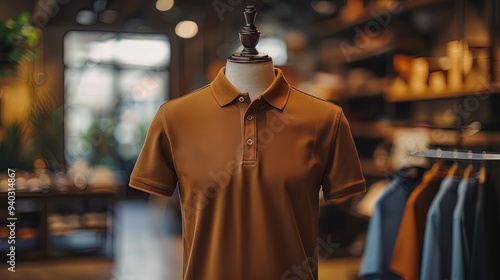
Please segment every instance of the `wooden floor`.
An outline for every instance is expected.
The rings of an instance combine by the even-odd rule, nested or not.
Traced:
[[[66,261],[53,261],[21,263],[16,265],[16,272],[10,272],[5,265],[0,266],[0,279],[5,280],[95,280],[109,280],[114,279],[112,276],[113,266],[113,262],[104,260],[68,260]]]
[[[112,261],[100,260],[70,260],[66,261],[56,261],[19,264],[15,273],[8,272],[6,266],[2,265],[0,273],[2,280],[181,280],[180,271],[181,267],[170,267],[169,271],[177,271],[177,278],[161,278],[157,276],[149,274],[139,277],[132,274],[122,273],[116,269]],[[333,260],[321,261],[319,265],[319,280],[352,280],[357,279],[357,272],[359,264],[359,259],[337,259]]]

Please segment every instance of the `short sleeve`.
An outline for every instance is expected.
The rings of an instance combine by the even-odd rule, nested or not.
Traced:
[[[177,184],[177,178],[172,158],[171,147],[164,128],[162,120],[161,107],[155,116],[148,130],[144,145],[139,155],[130,177],[129,186],[136,189],[152,194],[162,196],[172,196]]]
[[[353,140],[348,122],[342,111],[340,110],[334,123],[336,130],[333,135],[331,141],[330,153],[328,159],[328,163],[324,174],[322,180],[323,193],[325,200],[329,200],[338,199],[364,192],[366,190],[364,177],[363,176],[359,159],[355,144]]]

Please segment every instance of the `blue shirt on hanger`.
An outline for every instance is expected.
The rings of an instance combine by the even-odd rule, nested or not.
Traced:
[[[422,263],[420,280],[431,280],[435,279],[444,280],[450,279],[451,261],[452,231],[452,225],[453,213],[457,199],[457,188],[461,180],[459,177],[449,177],[444,179],[436,196],[432,202],[427,215],[427,220],[424,241],[424,247],[422,257]]]
[[[478,184],[478,189],[474,228],[474,232],[472,240],[471,261],[469,275],[469,279],[494,280],[500,279],[500,265],[497,263],[500,258],[500,242],[499,238],[500,234],[499,199],[497,191],[497,186],[489,183]]]
[[[453,213],[451,267],[451,279],[458,280],[468,279],[467,277],[470,267],[470,254],[472,243],[471,239],[474,229],[474,219],[477,191],[477,179],[472,178],[468,179],[463,178],[458,187],[458,191],[457,202]]]
[[[418,167],[414,167],[398,171],[393,179],[386,188],[380,197],[375,206],[374,212],[369,222],[362,261],[359,275],[364,279],[382,279],[386,280],[401,279],[399,276],[389,271],[389,267],[393,250],[406,202],[412,191],[420,184],[423,175],[426,169]]]

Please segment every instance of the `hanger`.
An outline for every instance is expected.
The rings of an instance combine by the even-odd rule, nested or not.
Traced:
[[[472,163],[469,163],[469,164],[464,171],[463,176],[464,179],[471,179],[474,175],[474,167]]]
[[[472,163],[472,161],[470,161],[468,165],[464,171],[463,178],[468,179],[472,179],[470,178],[474,177],[474,167]],[[467,153],[467,157],[468,159],[472,159],[473,155],[472,151],[470,149]]]
[[[494,153],[488,153],[483,151],[482,153],[474,153],[470,150],[466,152],[458,151],[457,149],[453,149],[453,151],[446,151],[439,148],[434,149],[420,150],[416,148],[409,149],[408,154],[412,156],[431,158],[437,159],[459,161],[500,161],[500,154]]]
[[[431,169],[431,170],[436,171],[440,169],[443,165],[443,162],[440,160],[436,161],[435,161],[432,166]]]
[[[450,168],[447,174],[449,176],[459,176],[460,171],[460,167],[457,158],[458,160],[458,150],[456,149],[454,149],[453,152],[454,163],[453,164]],[[439,152],[437,155],[440,156]]]
[[[450,168],[447,174],[447,176],[459,176],[460,171],[459,164],[456,160]]]
[[[482,185],[486,183],[487,176],[486,167],[484,163],[485,162],[482,162],[480,167],[479,174],[479,183]]]
[[[474,175],[473,170],[472,162],[477,161],[481,161],[481,166],[479,172],[479,181],[482,185],[486,182],[487,178],[487,174],[485,165],[484,161],[500,161],[500,154],[496,153],[488,153],[484,151],[481,153],[474,153],[470,150],[466,152],[459,152],[456,148],[452,151],[444,151],[439,147],[435,149],[419,150],[415,145],[412,148],[408,150],[409,155],[414,156],[431,158],[443,160],[453,160],[454,162],[448,172],[447,176],[458,176],[459,170],[460,170],[459,166],[458,161],[467,161],[470,163],[465,172],[464,177],[469,178]]]

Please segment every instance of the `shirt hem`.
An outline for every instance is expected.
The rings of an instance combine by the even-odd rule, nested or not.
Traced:
[[[357,181],[348,184],[346,187],[339,191],[325,196],[324,197],[326,201],[338,199],[345,198],[360,194],[365,192],[366,190],[366,184],[364,179]]]
[[[152,185],[136,179],[130,178],[129,186],[132,188],[149,193],[150,194],[166,197],[171,197],[173,194],[174,190],[167,189]]]

